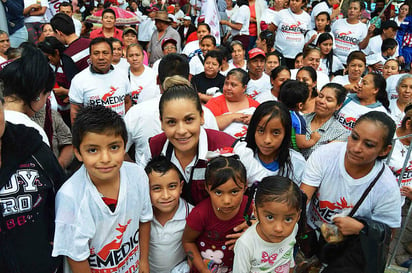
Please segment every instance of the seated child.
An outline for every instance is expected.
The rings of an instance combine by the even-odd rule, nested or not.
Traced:
[[[279,96],[279,100],[286,105],[290,112],[292,121],[292,148],[296,150],[301,149],[306,149],[311,147],[317,143],[321,136],[318,132],[313,132],[308,140],[306,138],[306,123],[305,121],[299,112],[303,108],[304,104],[307,100],[309,95],[309,91],[308,87],[305,83],[294,80],[286,80],[282,85],[280,89]]]
[[[134,164],[127,162],[123,162],[127,137],[127,133],[124,121],[119,115],[110,109],[102,106],[84,107],[78,114],[72,128],[75,157],[84,164],[61,188],[56,195],[56,225],[53,250],[52,256],[62,255],[66,257],[73,273],[82,272],[149,272],[148,254],[149,250],[150,224],[153,215],[150,200],[148,179],[143,169]]]
[[[293,254],[301,211],[302,195],[298,186],[291,180],[285,177],[277,176],[270,176],[264,178],[261,182],[257,183],[257,188],[255,198],[255,211],[258,221],[245,231],[237,241],[234,248],[235,256],[233,267],[233,272],[293,272],[293,267],[295,266]],[[253,198],[256,188],[252,187],[249,198]]]
[[[395,59],[395,53],[396,55],[398,45],[395,39],[391,38],[386,39],[382,41],[381,49],[381,53],[377,53],[370,55],[366,56],[366,59],[368,67],[370,73],[377,73],[382,74],[383,68],[386,61],[391,59]]]
[[[163,156],[158,156],[149,161],[145,169],[149,179],[150,194],[153,208],[154,217],[151,225],[149,255],[150,272],[163,273],[176,272],[188,272],[189,268],[182,243],[182,236],[186,223],[186,219],[193,207],[180,197],[184,183],[180,173],[176,167],[170,160]],[[186,271],[181,270],[186,268]]]
[[[238,156],[234,155],[229,157],[224,156],[220,156],[211,160],[207,165],[205,177],[205,186],[210,198],[201,201],[189,214],[183,236],[183,245],[188,257],[191,268],[191,272],[232,272],[234,253],[229,246],[224,244],[227,240],[226,236],[233,233],[233,228],[244,222],[243,215],[247,202],[247,198],[244,194],[247,188],[246,171]],[[250,217],[252,210],[250,207],[246,214]],[[236,272],[245,272],[242,270]]]

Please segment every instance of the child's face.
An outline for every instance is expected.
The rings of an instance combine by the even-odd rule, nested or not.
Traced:
[[[212,50],[216,47],[215,46],[212,41],[212,40],[207,38],[203,40],[200,45],[200,48],[204,56],[206,55],[208,51]]]
[[[239,211],[242,202],[245,189],[245,185],[240,186],[235,183],[234,179],[229,179],[229,180],[215,189],[211,190],[211,186],[205,186],[208,192],[211,199],[212,206],[215,214],[220,220],[229,220],[236,216]]]
[[[78,160],[83,163],[92,181],[95,185],[100,184],[107,184],[114,183],[120,179],[120,168],[123,162],[125,151],[125,145],[124,141],[120,135],[117,136],[113,134],[101,134],[89,132],[84,135],[84,136],[79,148],[79,150],[75,148],[75,154]]]
[[[319,15],[318,15],[315,20],[316,27],[318,31],[324,31],[326,27],[329,23],[328,18],[327,20],[327,15],[323,14]]]
[[[149,179],[151,201],[154,209],[154,212],[157,217],[161,214],[163,216],[169,216],[168,220],[172,218],[178,207],[179,202],[179,198],[182,191],[182,181],[180,181],[178,173],[175,170],[171,169],[164,174],[156,172],[152,172],[148,175]]]
[[[256,129],[255,134],[255,141],[258,148],[258,155],[261,160],[266,163],[270,163],[274,161],[277,157],[280,146],[285,136],[285,130],[280,118],[278,117],[272,118],[268,123],[267,121],[270,116],[269,114],[261,119]]]
[[[300,217],[300,212],[294,208],[292,208],[283,202],[265,202],[260,206],[256,206],[256,212],[259,222],[257,226],[257,232],[262,239],[267,242],[274,243],[280,243],[292,233],[294,228]]]

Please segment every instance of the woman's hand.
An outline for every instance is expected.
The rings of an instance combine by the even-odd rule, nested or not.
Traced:
[[[344,86],[350,93],[357,93],[360,89],[359,83],[350,83],[352,84],[348,84]]]
[[[60,96],[67,96],[69,91],[69,89],[63,87],[59,87],[57,88],[53,88],[53,90],[55,94],[55,95]]]
[[[408,186],[405,186],[401,187],[400,191],[402,196],[408,197],[407,198],[412,200],[412,187]]]
[[[245,117],[243,117],[242,122],[247,125],[249,125],[252,115],[245,115]]]
[[[233,122],[239,122],[244,123],[244,120],[248,118],[247,117],[248,115],[241,113],[234,113],[230,114],[233,115]]]
[[[351,217],[346,216],[344,217],[335,217],[333,221],[334,221],[334,223],[338,228],[341,233],[346,236],[347,235],[358,235],[361,230],[363,229],[364,225],[365,224],[363,224],[357,220]]]

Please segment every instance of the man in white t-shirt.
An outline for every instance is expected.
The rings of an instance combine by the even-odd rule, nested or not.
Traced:
[[[62,2],[59,6],[59,13],[64,13],[68,15],[68,16],[72,18],[75,28],[75,34],[78,36],[80,36],[82,27],[82,23],[71,15],[73,15],[73,6],[68,2]]]
[[[346,19],[340,19],[333,23],[331,31],[335,39],[335,45],[334,54],[338,57],[341,62],[345,64],[347,56],[353,51],[365,48],[367,46],[375,28],[375,25],[371,25],[369,28],[359,20],[361,13],[364,8],[364,4],[359,0],[351,0],[349,5],[348,16]]]
[[[130,93],[130,87],[127,75],[120,70],[114,69],[111,64],[113,55],[113,50],[111,45],[106,38],[99,37],[92,40],[90,44],[90,56],[91,64],[88,69],[85,69],[74,77],[70,86],[69,95],[71,106],[70,110],[72,124],[81,107],[89,105],[103,105],[110,108],[123,117],[131,104]]]
[[[265,92],[270,92],[271,88],[270,78],[264,71],[265,59],[265,55],[264,51],[258,48],[254,48],[248,52],[249,58],[248,63],[247,61],[248,72],[250,79],[247,85],[246,93],[252,98],[254,98],[259,94]]]
[[[382,25],[382,34],[378,35],[375,36],[370,39],[368,44],[367,47],[362,50],[365,54],[366,55],[371,55],[376,54],[381,55],[381,48],[383,40],[390,38],[395,39],[398,28],[398,26],[396,22],[392,20],[391,20],[384,22]],[[397,57],[398,55],[398,50],[396,50],[394,56],[392,57]]]

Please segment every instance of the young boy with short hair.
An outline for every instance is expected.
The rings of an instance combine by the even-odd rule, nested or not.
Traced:
[[[180,197],[183,186],[183,179],[180,173],[174,164],[170,160],[163,156],[159,156],[150,160],[145,169],[149,179],[150,195],[153,208],[154,217],[151,224],[149,256],[150,272],[162,273],[177,272],[189,272],[189,267],[186,261],[186,257],[182,243],[182,237],[186,222],[186,218],[193,207]]]
[[[52,256],[62,255],[66,257],[73,273],[82,272],[114,272],[118,273],[129,272],[149,272],[148,254],[150,235],[150,222],[153,216],[148,185],[148,179],[143,169],[134,164],[127,162],[123,162],[127,132],[123,119],[111,109],[100,106],[83,108],[79,112],[73,125],[73,145],[77,159],[83,163],[82,167],[61,187],[56,196],[56,225],[53,251]]]

